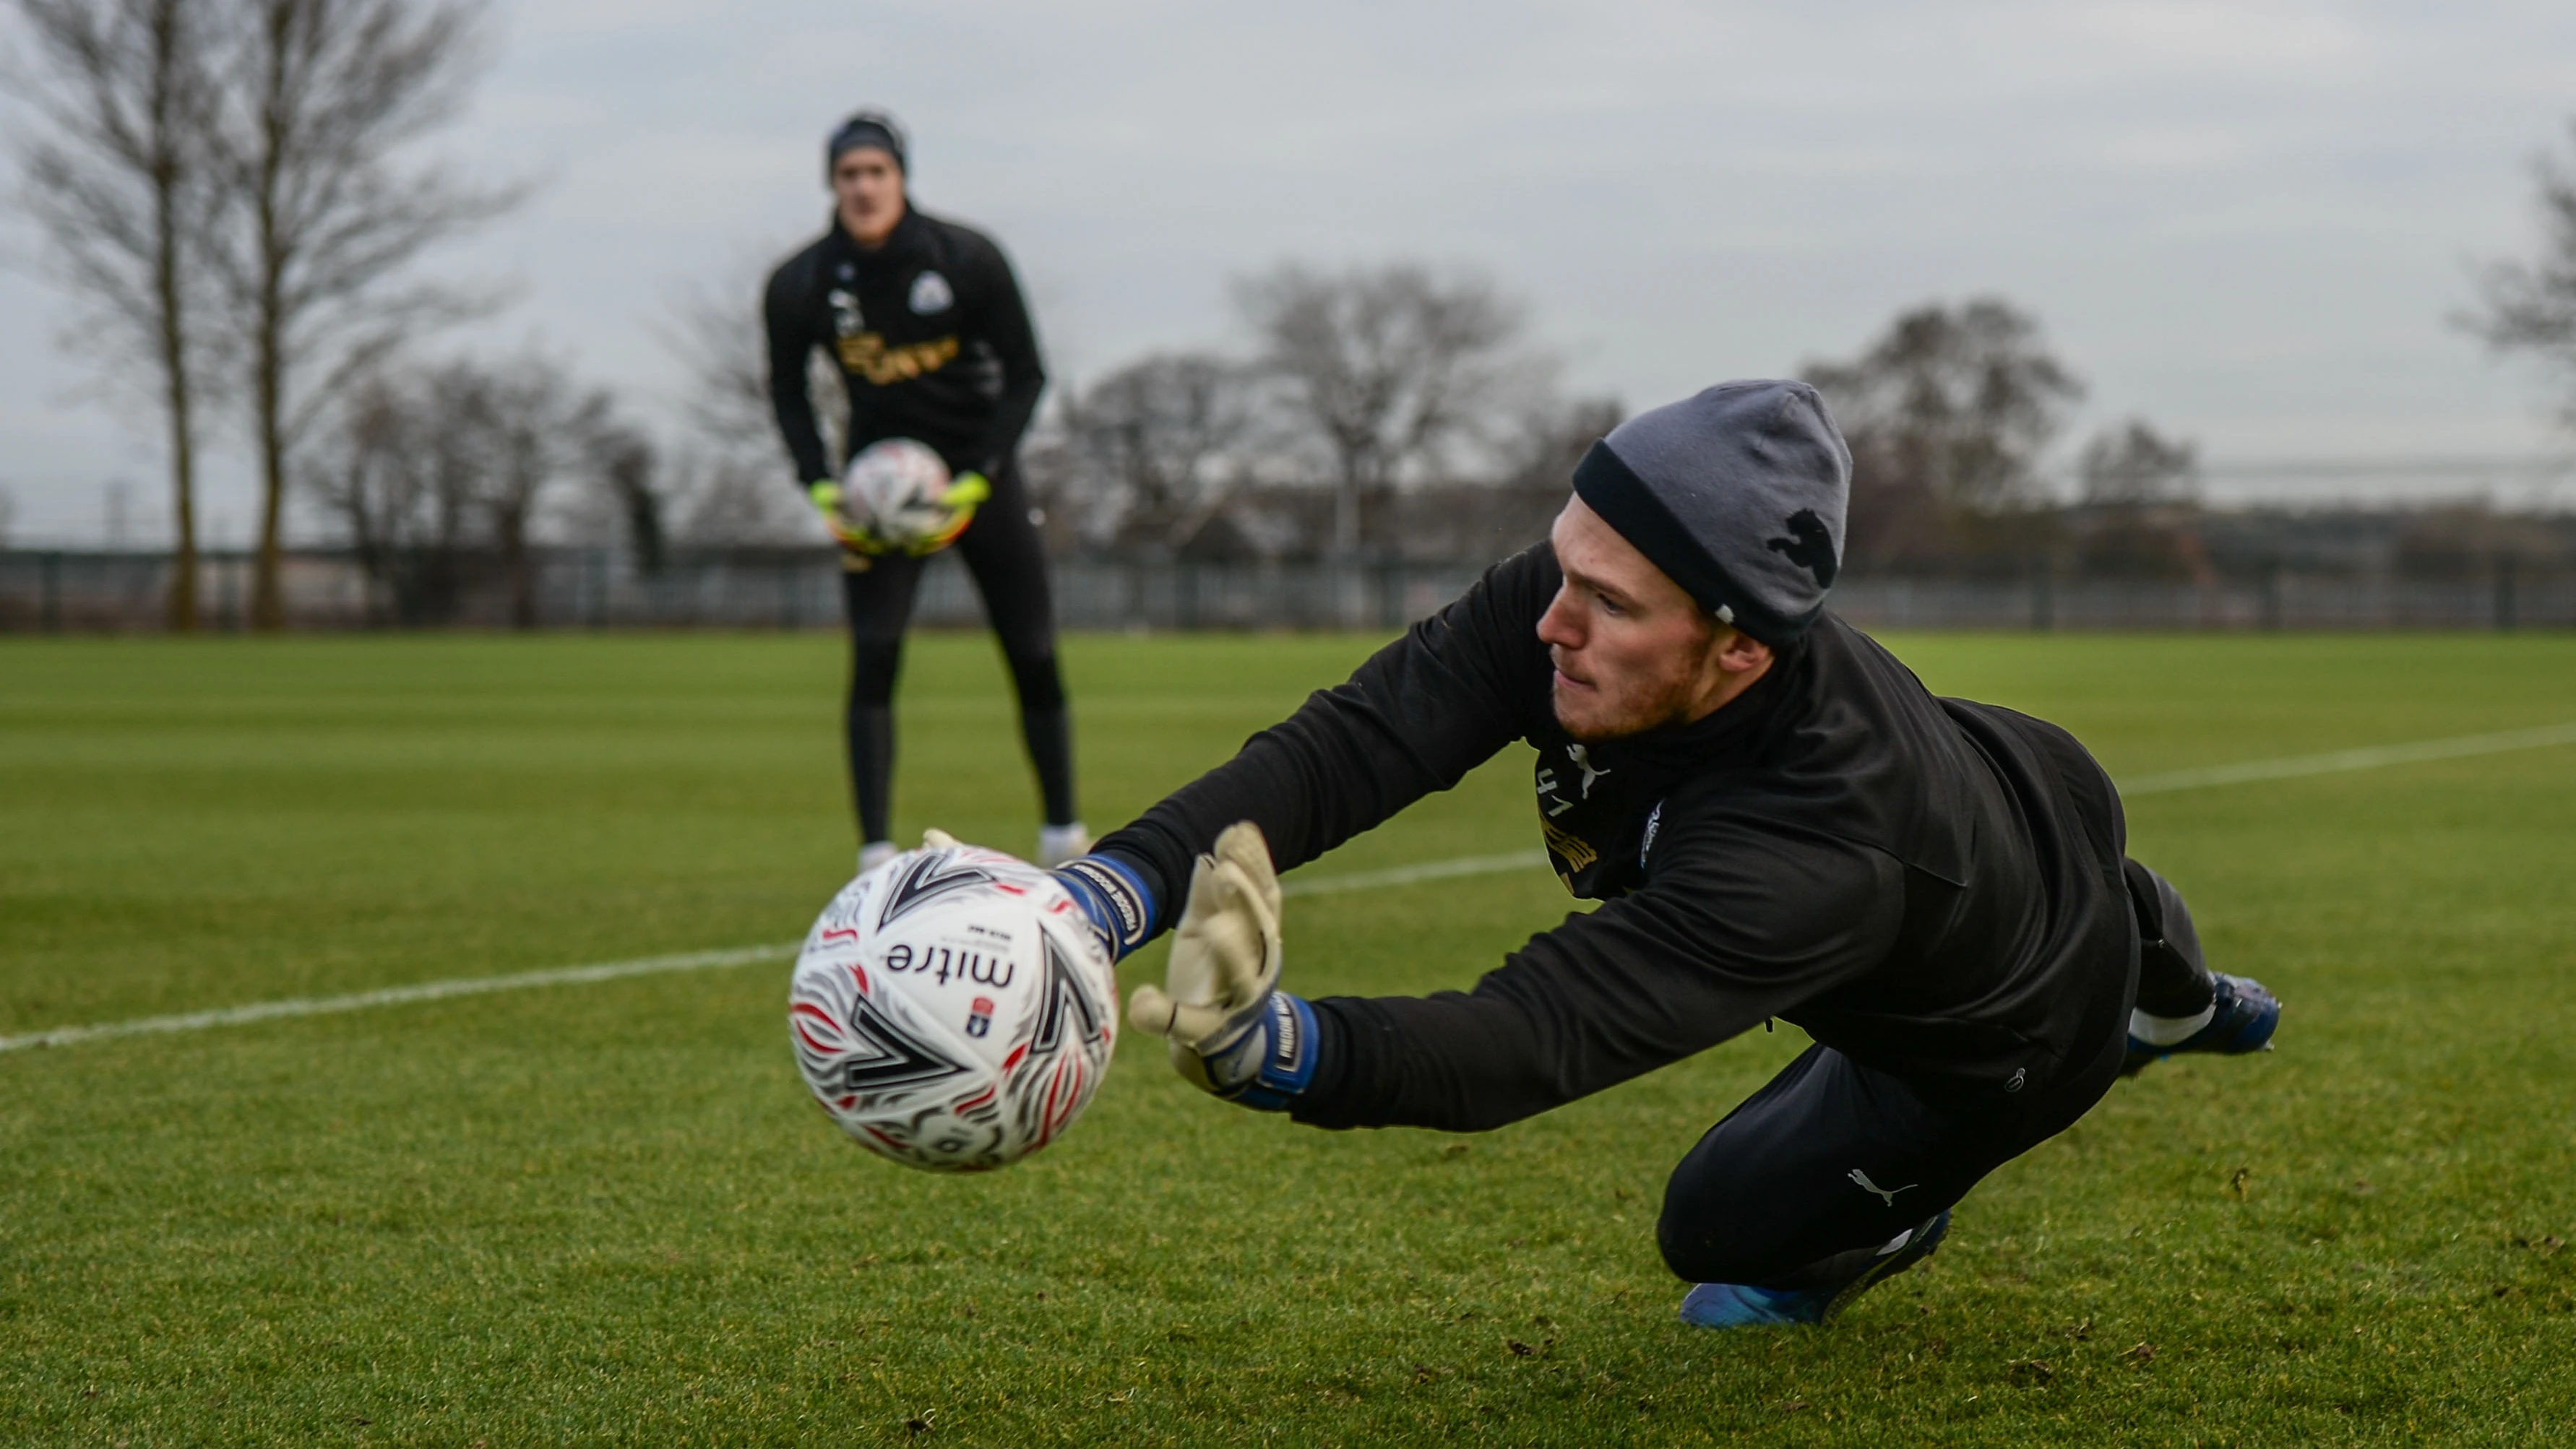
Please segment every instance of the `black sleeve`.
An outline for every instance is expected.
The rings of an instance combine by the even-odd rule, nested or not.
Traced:
[[[1322,1053],[1316,1078],[1290,1109],[1297,1120],[1325,1127],[1408,1125],[1455,1131],[1487,1130],[1551,1108],[1700,1052],[1849,980],[1883,960],[1896,937],[1903,908],[1903,868],[1890,856],[1845,842],[1714,822],[1697,829],[1668,820],[1666,856],[1645,888],[1536,937],[1470,990],[1415,998],[1330,998],[1315,1002]]]
[[[1544,543],[1493,567],[1467,593],[1371,657],[1343,685],[1316,693],[1289,719],[1252,737],[1235,758],[1169,796],[1098,847],[1141,867],[1159,908],[1154,932],[1171,925],[1196,857],[1230,824],[1247,818],[1261,825],[1278,868],[1284,872],[1381,823],[1424,795],[1449,788],[1533,724],[1529,711],[1547,709],[1548,668],[1535,628],[1557,587],[1558,570]]]
[[[976,441],[981,470],[989,474],[998,470],[1012,455],[1033,418],[1046,380],[1032,323],[1014,273],[998,247],[985,240],[973,252],[977,275],[978,315],[971,320],[977,336],[992,348],[1001,369],[1001,391]]]
[[[811,315],[810,252],[789,260],[770,277],[763,308],[767,339],[770,395],[779,430],[796,466],[798,486],[829,477],[831,471],[808,389],[808,362],[811,351],[821,340]]]

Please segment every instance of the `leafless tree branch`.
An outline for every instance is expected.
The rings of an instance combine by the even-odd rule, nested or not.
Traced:
[[[675,296],[659,328],[664,347],[681,363],[689,381],[677,407],[688,441],[673,460],[667,494],[679,537],[706,544],[821,542],[821,532],[792,489],[768,389],[768,365],[759,305],[766,265],[733,267],[727,283]],[[818,350],[809,357],[808,388],[830,457],[842,456],[848,427],[848,396],[829,358]]]
[[[1847,557],[1866,566],[1887,565],[1903,554],[1934,546],[1956,529],[1983,527],[2024,511],[2039,498],[2038,460],[2085,388],[2047,348],[2034,319],[2000,299],[1983,297],[1952,308],[1934,304],[1904,312],[1860,357],[1846,363],[1810,362],[1801,374],[1823,392],[1854,453],[1854,471]]]
[[[25,208],[47,240],[54,269],[80,300],[89,322],[70,339],[119,374],[148,376],[167,431],[175,549],[167,617],[173,630],[190,631],[197,622],[195,496],[198,409],[205,387],[207,336],[198,319],[217,199],[205,144],[216,84],[205,68],[201,9],[185,0],[17,0],[37,55],[29,72],[10,78],[41,119],[41,129],[20,144]]]
[[[2563,422],[2576,428],[2576,154],[2566,160],[2543,154],[2532,162],[2543,233],[2537,255],[2527,260],[2499,260],[2482,265],[2476,275],[2478,307],[2454,317],[2455,323],[2483,339],[2495,352],[2529,354],[2558,377],[2565,392],[2557,408]],[[2576,121],[2569,122],[2571,146],[2576,148]]]
[[[425,332],[487,309],[494,299],[419,280],[410,271],[427,252],[504,212],[525,196],[521,187],[477,187],[434,165],[405,165],[409,148],[455,115],[484,59],[476,0],[218,0],[223,54],[233,79],[211,132],[229,220],[218,256],[232,330],[238,341],[263,487],[260,547],[251,608],[254,627],[280,628],[284,610],[278,575],[283,505],[296,447],[361,380]]]
[[[1237,303],[1260,343],[1260,363],[1285,382],[1330,458],[1336,491],[1332,550],[1345,556],[1360,548],[1364,513],[1407,477],[1439,468],[1454,445],[1482,439],[1496,417],[1545,370],[1543,361],[1520,346],[1526,310],[1478,276],[1441,276],[1417,264],[1396,264],[1327,274],[1290,262],[1237,285]]]
[[[1249,470],[1243,449],[1255,437],[1261,380],[1246,366],[1206,352],[1153,354],[1120,368],[1085,389],[1068,391],[1057,411],[1066,465],[1061,491],[1078,496],[1095,513],[1101,532],[1149,547],[1179,549],[1214,516]]]

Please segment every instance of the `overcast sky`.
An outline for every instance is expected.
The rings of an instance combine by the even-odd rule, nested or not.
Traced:
[[[2450,326],[2473,260],[2529,250],[2537,235],[2529,165],[2576,113],[2576,4],[1896,3],[1875,0],[1759,5],[1445,3],[1222,6],[770,0],[745,12],[696,0],[497,0],[490,66],[470,113],[433,147],[486,177],[536,179],[535,199],[444,264],[515,288],[508,311],[433,348],[541,347],[667,417],[683,373],[663,340],[674,299],[693,287],[736,287],[749,310],[760,269],[822,228],[821,136],[859,103],[890,106],[913,132],[915,200],[996,234],[1022,271],[1057,380],[1081,380],[1146,349],[1232,341],[1228,279],[1286,257],[1330,263],[1413,257],[1477,267],[1526,297],[1573,384],[1644,408],[1726,377],[1776,373],[1859,349],[1900,307],[1998,293],[2030,309],[2091,390],[2080,431],[2133,412],[2199,442],[2213,464],[2314,457],[2527,456],[2558,448],[2538,384]],[[82,365],[58,348],[64,303],[29,267],[35,242],[10,214],[0,292],[0,483],[15,496],[17,535],[96,536],[110,478],[127,479],[132,537],[150,538],[166,510],[155,424],[90,400]],[[222,543],[248,535],[238,433],[228,435],[210,514]]]

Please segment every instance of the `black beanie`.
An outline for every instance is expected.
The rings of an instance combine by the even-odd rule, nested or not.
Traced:
[[[890,114],[874,111],[861,111],[845,119],[827,140],[826,176],[828,181],[841,156],[856,149],[881,149],[892,155],[898,169],[908,177],[909,171],[906,139],[900,126]]]
[[[1725,383],[1630,419],[1590,449],[1574,470],[1574,491],[1592,510],[1713,615],[1768,645],[1784,646],[1801,636],[1818,615],[1839,568],[1851,472],[1850,451],[1815,390],[1800,381],[1753,380]]]

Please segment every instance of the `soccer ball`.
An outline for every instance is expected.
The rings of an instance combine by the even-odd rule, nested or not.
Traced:
[[[850,531],[892,549],[915,553],[933,552],[954,540],[972,518],[972,508],[955,508],[944,501],[952,478],[941,455],[924,443],[908,438],[891,438],[869,445],[852,460],[844,474],[840,506],[843,524]]]
[[[847,885],[816,920],[793,971],[789,1017],[792,1046],[803,1079],[830,1118],[863,1147],[909,1166],[938,1171],[978,1171],[1008,1165],[1058,1137],[1084,1109],[1109,1067],[1115,1035],[1114,965],[1072,897],[1046,873],[1011,856],[972,846],[952,845],[901,854]]]

